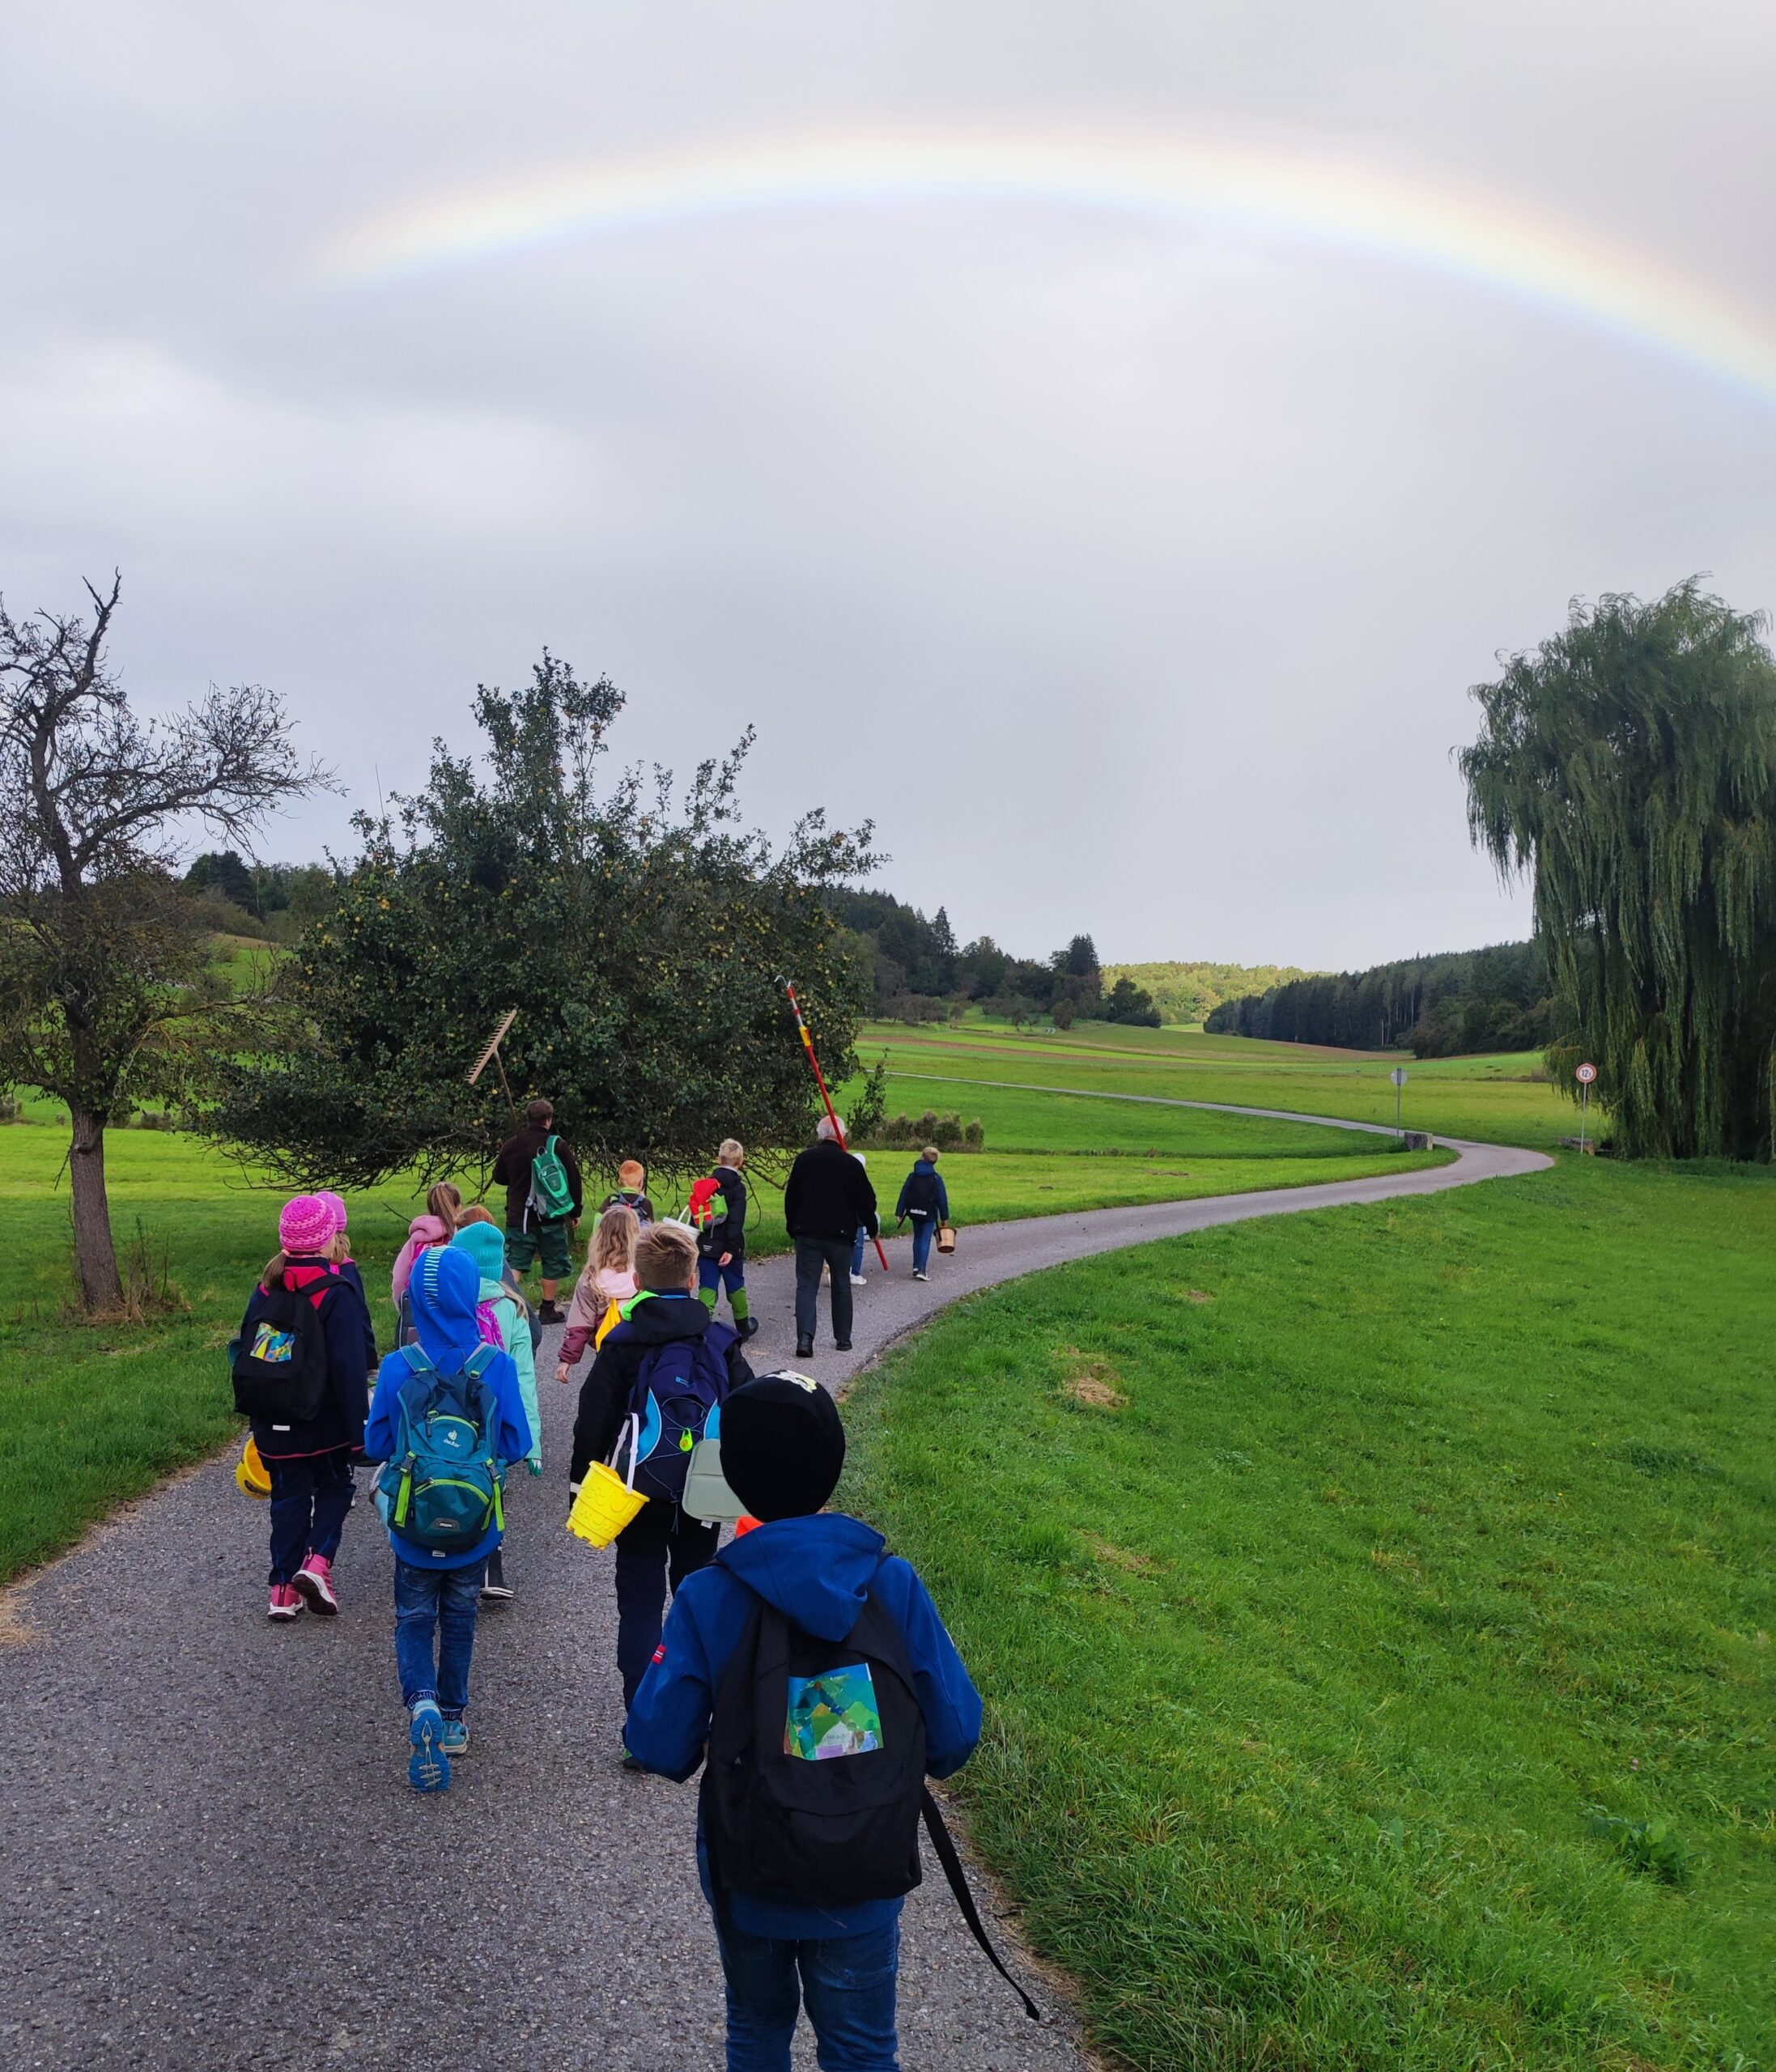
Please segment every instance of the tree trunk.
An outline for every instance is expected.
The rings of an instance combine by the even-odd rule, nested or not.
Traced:
[[[92,1312],[120,1306],[122,1295],[112,1229],[105,1176],[104,1119],[74,1106],[71,1110],[73,1132],[70,1164],[74,1216],[76,1265],[84,1307]]]

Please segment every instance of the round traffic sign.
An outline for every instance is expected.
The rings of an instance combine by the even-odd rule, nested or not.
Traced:
[[[1575,1077],[1580,1085],[1587,1085],[1595,1082],[1597,1077],[1597,1069],[1594,1064],[1585,1062],[1580,1064],[1576,1069]]]
[[[1390,1072],[1391,1081],[1397,1088],[1403,1087],[1408,1081],[1408,1074],[1406,1069],[1402,1067],[1395,1067]]]

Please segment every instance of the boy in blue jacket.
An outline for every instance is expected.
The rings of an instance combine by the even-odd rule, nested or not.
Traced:
[[[723,1407],[720,1443],[723,1471],[735,1495],[761,1525],[722,1549],[713,1564],[684,1580],[627,1719],[626,1744],[643,1768],[682,1781],[703,1761],[719,1682],[761,1598],[803,1632],[837,1643],[853,1633],[871,1590],[900,1630],[925,1729],[927,1773],[941,1779],[966,1763],[981,1734],[982,1703],[922,1582],[906,1560],[886,1554],[882,1535],[852,1517],[821,1511],[839,1480],[846,1444],[834,1400],[805,1377],[778,1373],[740,1387]],[[896,2065],[895,2001],[902,1899],[875,1899],[842,1906],[787,1902],[712,1880],[702,1807],[697,1841],[700,1879],[714,1916],[726,1981],[729,2072],[788,2072],[799,1999],[805,2001],[822,2063],[890,2068]]]
[[[447,1790],[451,1781],[450,1757],[465,1752],[469,1744],[465,1713],[477,1616],[488,1556],[500,1543],[503,1530],[495,1522],[474,1546],[439,1551],[406,1536],[389,1517],[388,1522],[395,1553],[396,1656],[404,1704],[409,1711],[410,1781],[420,1791]],[[419,1346],[441,1375],[460,1372],[482,1344],[477,1324],[480,1271],[467,1252],[434,1246],[422,1255],[409,1285]],[[525,1456],[531,1438],[514,1362],[508,1353],[495,1350],[482,1375],[495,1397],[497,1426],[492,1450],[502,1468]],[[364,1436],[364,1455],[371,1461],[387,1462],[399,1444],[401,1392],[414,1370],[398,1350],[383,1360]]]

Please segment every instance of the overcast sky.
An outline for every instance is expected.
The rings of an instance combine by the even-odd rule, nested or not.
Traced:
[[[1473,732],[1468,686],[1560,625],[1572,594],[1659,590],[1697,570],[1742,607],[1776,603],[1776,131],[1769,117],[1776,12],[1761,0],[1489,0],[1487,6],[945,0],[869,10],[822,4],[202,5],[11,0],[0,32],[6,122],[0,371],[0,584],[12,609],[75,604],[82,575],[124,571],[114,654],[149,710],[243,679],[274,686],[351,790],[267,830],[265,854],[300,858],[346,840],[349,807],[417,782],[435,732],[466,747],[474,683],[516,681],[544,645],[625,690],[624,754],[688,766],[756,722],[750,813],[779,831],[807,804],[877,824],[889,890],[1028,954],[1090,928],[1107,958],[1205,957],[1345,966],[1522,934],[1528,911],[1470,850],[1451,749]],[[652,196],[564,227],[560,197]]]

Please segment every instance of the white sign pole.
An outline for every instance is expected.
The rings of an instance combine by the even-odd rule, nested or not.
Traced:
[[[1578,1147],[1582,1154],[1587,1149],[1587,1127],[1588,1118],[1588,1098],[1590,1086],[1597,1076],[1595,1065],[1587,1061],[1581,1064],[1576,1069],[1575,1076],[1581,1087],[1581,1131]]]

